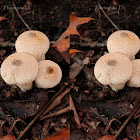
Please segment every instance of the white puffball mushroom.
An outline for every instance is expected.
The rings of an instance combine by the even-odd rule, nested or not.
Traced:
[[[32,84],[36,77],[38,72],[38,63],[36,59],[33,56],[26,53],[13,53],[13,54],[7,57],[3,62],[1,66],[1,75],[3,79],[7,84],[12,85],[16,85],[23,91],[30,90],[32,88]]]
[[[136,88],[140,87],[140,59],[136,59],[132,61],[132,73],[131,77],[127,83],[128,86],[131,87],[136,87]]]
[[[52,88],[59,84],[61,80],[62,76],[62,71],[58,64],[57,64],[54,62],[50,60],[43,60],[39,62],[39,71],[35,80],[35,83],[38,88]]]
[[[140,40],[138,36],[134,33],[130,31],[126,30],[119,30],[121,31],[117,31],[111,34],[108,39],[107,42],[107,48],[110,53],[117,52],[123,53],[124,54],[130,58],[130,60],[134,60],[135,59],[135,55],[137,54],[140,49]]]
[[[26,31],[21,34],[20,34],[15,43],[15,47],[17,52],[25,52],[29,54],[30,54],[35,57],[38,61],[45,60],[45,55],[48,50],[50,46],[50,42],[47,36],[43,33],[39,31],[33,30],[29,31]]]
[[[105,85],[109,85],[112,89],[113,90],[117,92],[119,90],[123,89],[125,85],[125,84],[130,78],[132,74],[132,63],[129,58],[125,55],[120,53],[108,53],[99,58],[95,65],[94,70],[94,74],[96,78],[101,84]]]

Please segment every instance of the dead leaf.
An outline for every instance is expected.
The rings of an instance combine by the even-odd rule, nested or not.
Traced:
[[[68,38],[63,40],[57,44],[56,48],[58,52],[60,52],[67,51],[70,46],[70,37]]]
[[[70,49],[69,52],[70,55],[74,53],[82,52],[84,52],[76,49]]]
[[[76,76],[80,73],[83,68],[83,66],[79,65],[81,64],[75,63],[70,66],[69,77],[71,80],[75,79]]]
[[[74,114],[74,119],[76,123],[78,128],[81,128],[81,126],[78,114],[77,113],[75,106],[72,99],[71,95],[69,95],[69,98],[70,110],[73,110]]]
[[[8,18],[0,17],[0,21],[5,20]]]
[[[97,140],[115,140],[114,136],[110,135],[106,135],[102,137]]]
[[[42,139],[45,140],[70,140],[70,128],[66,129],[62,129],[62,130],[59,135],[55,135],[48,138]]]
[[[49,59],[57,63],[63,60],[62,56],[61,55],[55,48],[51,47],[48,51],[47,54],[47,59]]]
[[[87,23],[91,20],[96,20],[94,18],[88,17],[78,17],[74,14],[76,13],[74,13],[70,15],[70,23],[68,28],[69,32],[71,35],[76,35],[74,34],[79,35],[80,35],[77,30],[78,25],[80,25],[86,23]]]
[[[136,139],[134,137],[130,136],[129,136],[131,139],[136,140],[140,140],[140,138]],[[126,140],[128,140],[127,138]],[[125,140],[125,139],[124,138],[124,140]]]
[[[57,47],[57,46],[60,42],[64,40],[68,37],[70,37],[69,30],[68,29],[64,32],[63,32],[59,38],[51,47]]]
[[[60,52],[61,55],[65,61],[69,64],[70,64],[70,59],[69,50],[65,51]]]
[[[59,38],[51,47],[55,47],[61,55],[62,53],[60,52],[66,52],[67,52],[67,51],[70,46],[70,35],[74,35],[75,34],[80,35],[77,30],[78,25],[85,24],[83,23],[87,23],[91,20],[94,20],[94,18],[88,17],[78,17],[74,14],[76,13],[70,15],[70,21],[69,26],[66,31],[62,33],[62,34]],[[64,58],[66,62],[70,62],[69,61],[65,59],[68,58],[64,56],[67,56],[63,54],[65,53],[63,53],[62,57]]]
[[[14,136],[12,135],[7,135],[1,138],[0,139],[1,140],[16,140]]]

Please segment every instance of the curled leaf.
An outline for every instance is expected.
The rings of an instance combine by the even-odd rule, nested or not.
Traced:
[[[74,49],[70,49],[69,52],[70,55],[74,53],[82,52],[82,51]]]
[[[114,136],[112,135],[106,135],[102,137],[97,140],[115,140]]]
[[[5,20],[8,18],[0,17],[0,21]]]
[[[59,133],[61,134],[51,136],[51,137],[44,139],[42,140],[70,140],[70,128],[66,129],[61,129],[63,130]]]
[[[14,136],[12,135],[7,135],[1,138],[0,139],[1,140],[16,140]]]
[[[76,13],[74,13],[70,15],[70,23],[68,29],[70,34],[72,35],[76,34],[79,35],[78,31],[77,30],[78,25],[80,25],[86,23],[87,23],[91,20],[96,20],[94,18],[88,17],[78,17],[74,14]]]
[[[66,31],[62,33],[58,40],[50,47],[55,47],[57,50],[65,60],[66,62],[70,62],[69,61],[66,56],[67,54],[65,56],[64,52],[68,52],[67,51],[70,46],[70,35],[75,35],[73,34],[80,35],[77,30],[78,25],[85,24],[83,23],[87,23],[91,20],[94,20],[94,18],[88,17],[78,17],[74,14],[76,13],[74,13],[70,15],[70,22],[68,27]]]

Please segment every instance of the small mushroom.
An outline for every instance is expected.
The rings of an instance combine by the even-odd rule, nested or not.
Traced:
[[[119,30],[121,31],[117,31],[111,34],[108,39],[107,44],[107,48],[110,53],[117,52],[123,53],[124,54],[130,58],[130,60],[134,60],[135,59],[135,55],[137,54],[140,49],[140,41],[138,36],[134,33],[130,31],[126,30]]]
[[[131,77],[127,83],[128,86],[131,87],[136,87],[136,88],[140,87],[140,59],[135,59],[137,60],[133,60],[132,63],[132,73]]]
[[[20,34],[15,43],[16,51],[19,52],[25,52],[30,54],[34,56],[38,61],[45,60],[45,55],[48,50],[50,46],[50,43],[48,37],[43,33],[39,31],[33,30],[29,31],[26,31],[21,34]]]
[[[106,54],[100,58],[98,60],[95,65],[94,70],[94,74],[96,78],[101,84],[105,85],[109,85],[112,89],[113,90],[117,92],[119,90],[123,89],[125,85],[125,84],[130,78],[132,74],[132,63],[129,58],[125,55],[120,53],[108,53]]]
[[[35,80],[35,83],[38,88],[52,88],[59,84],[61,80],[62,76],[62,72],[60,67],[59,66],[59,65],[52,61],[48,60],[43,60],[39,62],[39,71]]]
[[[16,85],[23,91],[30,90],[32,87],[32,83],[35,79],[37,75],[38,71],[38,63],[36,59],[33,56],[26,53],[13,53],[13,54],[7,57],[3,62],[1,66],[1,75],[3,79],[7,84],[12,85]]]

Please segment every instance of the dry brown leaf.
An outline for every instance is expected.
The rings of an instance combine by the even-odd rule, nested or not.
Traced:
[[[67,57],[63,57],[66,56],[64,53],[64,52],[68,52],[67,51],[70,46],[70,35],[74,35],[75,34],[79,35],[79,34],[77,30],[78,25],[85,24],[83,23],[87,23],[91,20],[94,20],[94,18],[88,17],[78,17],[74,14],[71,14],[70,17],[70,21],[69,26],[65,32],[63,32],[59,38],[51,47],[55,47],[61,55],[62,54],[63,54],[63,56],[62,56],[66,61],[67,62],[69,61],[65,59]],[[63,52],[63,53],[60,53],[62,52]]]
[[[70,46],[70,37],[68,38],[63,40],[57,44],[56,48],[58,52],[67,51]]]
[[[55,135],[48,138],[42,139],[45,140],[70,140],[70,128],[66,129],[62,129],[62,130],[59,135]]]
[[[102,137],[97,140],[115,140],[114,136],[112,135],[106,135]]]
[[[64,32],[63,32],[59,38],[51,47],[57,47],[58,44],[62,41],[68,37],[70,37],[69,30],[68,29]]]
[[[70,64],[70,59],[69,50],[65,51],[60,52],[61,55],[65,61],[69,64]]]
[[[83,66],[79,65],[81,64],[75,63],[70,66],[69,77],[71,80],[75,79],[78,74],[80,73],[83,68]]]
[[[66,35],[70,35],[69,34],[67,29],[60,37],[51,47],[55,47],[57,51],[61,54],[62,58],[69,64],[70,64],[70,58],[69,54],[68,49],[70,46],[70,37]],[[69,37],[66,39],[64,38]]]
[[[0,21],[5,20],[8,18],[0,17]]]
[[[1,140],[16,140],[14,136],[12,135],[7,135],[1,138],[0,139]]]
[[[82,24],[87,23],[91,20],[96,20],[94,18],[88,17],[78,17],[74,14],[76,13],[74,13],[70,15],[70,23],[68,29],[70,34],[73,35],[75,34],[80,35],[77,30],[77,27]]]
[[[69,52],[70,55],[74,53],[82,52],[84,52],[76,49],[70,49]]]
[[[74,119],[76,123],[78,128],[81,128],[81,126],[78,114],[77,113],[75,106],[72,99],[71,95],[69,95],[69,98],[70,110],[73,110],[74,114]]]

